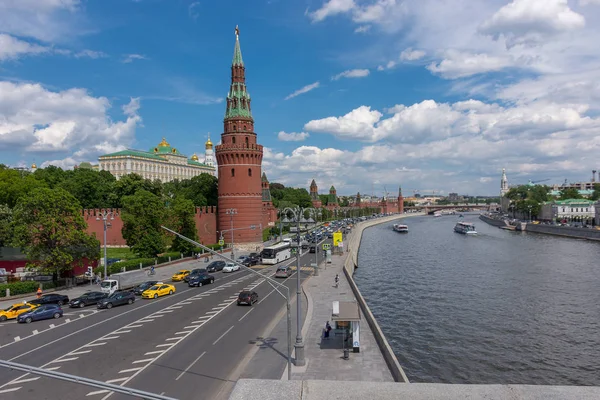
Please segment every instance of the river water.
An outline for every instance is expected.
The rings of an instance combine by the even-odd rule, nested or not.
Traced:
[[[476,214],[465,214],[465,221],[475,223],[478,236],[467,236],[452,232],[459,216],[426,216],[404,219],[410,233],[402,234],[392,231],[390,223],[375,226],[364,231],[359,254],[359,267],[355,274],[355,280],[387,338],[410,382],[497,384],[600,385],[600,243],[502,230],[484,223]]]

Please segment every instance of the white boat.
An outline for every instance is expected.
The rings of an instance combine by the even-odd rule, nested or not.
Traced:
[[[407,233],[408,231],[408,226],[406,225],[398,224],[394,224],[393,226],[393,230],[400,233]]]
[[[440,217],[442,216],[442,212],[440,211],[435,211],[433,215],[435,217]]]
[[[473,235],[477,234],[474,224],[465,222],[459,222],[454,226],[454,231],[462,234]]]

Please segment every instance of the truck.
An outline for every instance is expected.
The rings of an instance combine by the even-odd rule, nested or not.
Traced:
[[[131,289],[148,280],[147,271],[139,269],[141,270],[134,270],[110,275],[109,277],[101,282],[101,291],[110,295],[117,291]]]

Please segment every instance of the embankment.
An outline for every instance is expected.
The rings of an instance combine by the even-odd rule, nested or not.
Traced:
[[[396,382],[409,383],[408,379],[383,333],[380,327],[353,279],[353,274],[358,265],[358,254],[363,231],[372,226],[384,223],[390,223],[396,219],[425,214],[402,214],[365,221],[355,225],[347,246],[348,255],[344,265],[344,273],[360,306],[362,313],[375,337],[377,343],[392,374]]]
[[[538,224],[530,224],[532,223],[526,225],[526,232],[530,232],[553,235],[581,239],[600,241],[600,230],[596,229],[580,228],[561,226]]]
[[[480,214],[479,219],[489,224],[497,227],[501,227],[506,226],[508,225],[506,221],[492,218],[484,214]]]

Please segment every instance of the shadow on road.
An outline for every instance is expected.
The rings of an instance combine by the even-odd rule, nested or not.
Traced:
[[[272,350],[278,354],[286,360],[287,360],[287,355],[283,353],[274,347],[278,342],[278,339],[273,337],[264,338],[262,337],[258,337],[254,340],[250,340],[249,343],[257,345],[261,350],[267,349],[271,349]]]

